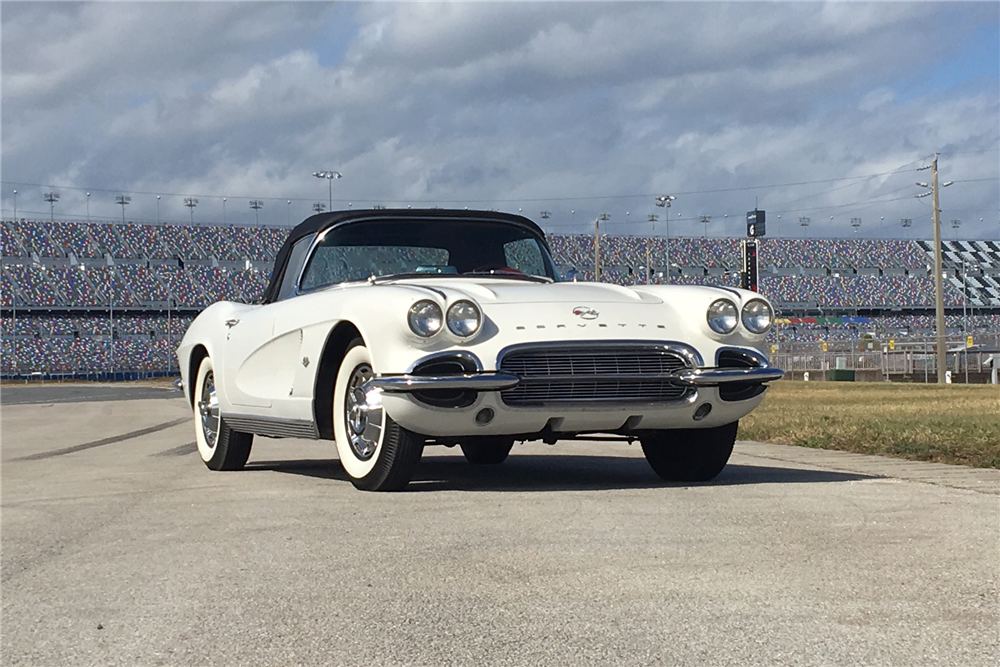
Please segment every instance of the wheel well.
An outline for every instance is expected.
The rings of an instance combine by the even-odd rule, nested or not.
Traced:
[[[208,356],[208,351],[203,345],[198,345],[193,348],[189,359],[188,380],[191,385],[187,393],[193,409],[195,392],[194,384],[197,380],[197,375],[203,359]]]
[[[349,322],[341,322],[330,333],[325,344],[316,377],[316,384],[314,394],[314,418],[321,438],[330,440],[334,439],[332,418],[333,406],[333,395],[337,373],[349,345],[355,339],[361,337],[360,333],[354,325]]]

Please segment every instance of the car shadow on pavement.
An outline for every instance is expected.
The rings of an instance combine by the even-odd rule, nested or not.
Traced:
[[[654,474],[644,459],[628,457],[568,455],[511,455],[504,464],[495,466],[472,466],[461,457],[424,455],[408,488],[407,492],[452,491],[515,491],[519,492],[639,489],[667,487],[846,482],[876,478],[876,476],[834,471],[729,464],[715,480],[699,483],[665,482]],[[337,460],[254,461],[247,464],[246,470],[270,471],[343,481],[349,481]]]

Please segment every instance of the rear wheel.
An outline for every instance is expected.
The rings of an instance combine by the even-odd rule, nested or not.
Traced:
[[[479,437],[467,439],[460,443],[463,454],[469,463],[476,465],[495,465],[503,463],[507,458],[514,444],[513,438],[498,437]]]
[[[718,427],[707,429],[686,429],[654,431],[640,438],[642,449],[649,464],[660,477],[669,481],[708,481],[717,476],[727,464],[733,449],[738,429],[738,421]]]
[[[197,448],[200,456],[207,467],[213,470],[238,470],[244,467],[249,457],[254,434],[233,431],[220,416],[218,398],[216,390],[213,364],[211,358],[206,356],[200,364],[194,389],[194,416]]]
[[[362,340],[357,338],[349,347],[340,367],[334,389],[333,408],[334,435],[340,461],[355,487],[363,490],[380,491],[401,490],[407,486],[421,457],[424,444],[423,438],[403,428],[393,421],[381,406],[380,397],[377,392],[364,393],[363,385],[374,376],[369,353]]]

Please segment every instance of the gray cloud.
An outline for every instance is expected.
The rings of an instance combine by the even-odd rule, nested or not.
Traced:
[[[131,217],[152,219],[159,192],[163,219],[188,219],[179,194],[202,196],[196,219],[219,220],[225,195],[229,222],[253,220],[244,198],[266,198],[260,219],[279,224],[307,216],[312,200],[326,200],[326,187],[308,174],[329,167],[346,174],[334,186],[339,205],[401,204],[458,205],[553,211],[552,230],[585,231],[598,210],[613,213],[613,232],[646,231],[653,192],[682,192],[671,211],[679,228],[701,234],[698,214],[713,215],[712,233],[739,233],[741,213],[753,207],[754,197],[786,222],[776,230],[798,234],[797,216],[812,215],[814,234],[850,234],[849,217],[864,216],[863,234],[896,234],[899,217],[930,218],[909,171],[863,182],[786,185],[888,172],[941,151],[943,178],[960,181],[943,196],[944,207],[964,220],[963,236],[996,236],[1000,189],[1000,70],[952,85],[927,74],[969,55],[971,39],[1000,23],[998,6],[990,3],[365,3],[347,6],[323,3],[2,3],[2,158],[4,214],[11,214],[10,189],[18,187],[18,211],[46,211],[39,187],[11,183],[56,185],[64,196],[57,213],[78,218],[84,211],[83,187],[96,190],[90,209],[95,216],[114,217],[113,192],[134,192]],[[996,43],[972,49],[972,57],[1000,62]]]

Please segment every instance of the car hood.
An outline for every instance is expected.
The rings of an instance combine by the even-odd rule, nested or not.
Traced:
[[[433,291],[444,289],[464,293],[484,306],[510,304],[536,304],[557,303],[589,306],[593,304],[662,304],[663,300],[657,296],[644,291],[612,284],[584,282],[542,283],[505,279],[485,280],[435,278],[392,281],[393,284]]]

